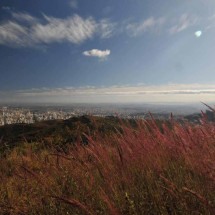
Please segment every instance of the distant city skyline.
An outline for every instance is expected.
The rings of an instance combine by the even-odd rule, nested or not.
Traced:
[[[0,102],[5,103],[41,103],[45,102],[58,103],[140,102],[211,102],[215,102],[215,21],[215,0],[165,0],[161,1],[153,0],[96,0],[92,1],[78,0],[48,0],[44,1],[26,0],[1,0],[0,6]]]

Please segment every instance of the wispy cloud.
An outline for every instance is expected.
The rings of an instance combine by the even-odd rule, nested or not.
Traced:
[[[117,24],[112,22],[108,19],[102,19],[98,24],[98,32],[101,38],[105,39],[108,38],[112,37],[116,28]]]
[[[66,19],[61,19],[52,17],[44,16],[45,20],[47,23],[46,24],[38,23],[31,28],[32,32],[32,37],[36,39],[38,41],[44,43],[61,42],[66,41],[77,44],[82,42],[90,38],[92,38],[96,31],[96,23],[94,19],[90,17],[86,19],[84,19],[77,15],[73,15],[75,16],[69,17]]]
[[[8,20],[0,23],[0,44],[12,47],[36,47],[53,43],[58,43],[67,42],[77,44],[83,43],[87,40],[92,38],[107,39],[112,37],[117,34],[123,34],[127,32],[129,36],[134,37],[139,36],[145,33],[150,32],[157,33],[162,31],[166,33],[166,29],[171,34],[175,34],[183,31],[196,24],[200,20],[196,16],[188,14],[182,14],[178,19],[174,19],[174,17],[157,17],[152,16],[141,21],[137,22],[131,22],[131,20],[124,22],[115,22],[110,19],[103,19],[97,20],[92,17],[82,17],[76,14],[65,18],[60,18],[44,15],[39,18],[26,13],[17,12],[17,13],[10,12],[12,17]],[[212,21],[208,29],[213,26]],[[72,3],[75,7],[76,3]],[[211,20],[214,20],[212,16]]]
[[[11,10],[11,7],[7,6],[2,6],[1,9],[6,10]]]
[[[175,34],[181,32],[185,30],[191,26],[195,25],[196,24],[198,19],[197,18],[197,17],[190,15],[186,14],[182,14],[178,21],[178,23],[173,26],[169,29],[169,31],[171,34]]]
[[[215,94],[215,88],[213,84],[168,84],[164,85],[140,85],[136,86],[128,85],[125,86],[121,85],[117,85],[106,87],[84,86],[86,87],[74,87],[52,88],[41,88],[22,90],[18,90],[14,91],[14,93],[26,95],[56,95],[85,94],[89,94],[112,95],[116,94],[121,95],[128,95],[151,94],[205,94]],[[0,91],[1,94],[4,91]]]
[[[207,21],[206,26],[205,24],[206,28],[205,26],[205,31],[211,30],[211,29],[215,28],[215,14],[214,14],[208,18]]]
[[[114,27],[108,20],[104,20],[96,21],[93,17],[83,18],[78,15],[71,16],[64,19],[57,18],[44,15],[42,19],[39,19],[30,15],[26,13],[12,13],[12,19],[7,21],[0,25],[0,44],[9,46],[14,47],[32,47],[43,44],[48,44],[56,42],[68,42],[72,43],[77,44],[81,43],[97,35],[101,38],[107,38],[111,36]]]
[[[198,84],[169,84],[167,85],[151,85],[129,86],[120,86],[100,87],[90,86],[82,87],[78,87],[50,88],[46,88],[36,89],[22,90],[14,91],[15,93],[25,95],[33,95],[31,96],[40,95],[48,95],[46,96],[53,95],[88,95],[92,94],[97,95],[137,95],[146,94],[150,95],[157,94],[155,95],[169,94],[173,95],[182,94],[186,94],[184,95],[191,94],[215,94],[215,89],[214,85]]]
[[[0,26],[0,44],[15,47],[21,47],[32,46],[35,42],[36,41],[31,41],[31,37],[29,37],[29,34],[31,34],[27,28],[17,23],[12,21],[9,21],[1,25]],[[33,37],[32,39],[34,40]]]
[[[12,16],[15,20],[23,22],[22,21],[29,23],[35,23],[39,21],[38,19],[34,17],[27,13],[21,13],[17,12],[15,13],[16,12],[12,13]]]
[[[104,59],[108,56],[110,55],[111,51],[109,50],[105,50],[91,49],[93,50],[85,51],[84,50],[83,55],[91,57],[97,57],[103,59]]]
[[[69,6],[73,9],[78,9],[78,1],[76,0],[72,0],[69,2]]]
[[[154,30],[158,30],[165,22],[165,18],[163,17],[158,18],[152,17],[149,18],[144,20],[140,22],[133,23],[129,23],[126,27],[126,29],[131,36],[137,36],[142,34],[142,33]]]
[[[16,99],[18,101],[45,101],[49,102],[60,101],[73,101],[74,98],[76,101],[95,102],[113,101],[116,99],[121,102],[139,101],[150,102],[187,102],[214,101],[215,89],[214,85],[198,84],[167,84],[169,85],[149,86],[145,85],[135,86],[121,86],[99,87],[90,86],[82,87],[47,88],[36,89],[20,90],[7,92],[0,91],[0,97],[2,101],[10,99]]]

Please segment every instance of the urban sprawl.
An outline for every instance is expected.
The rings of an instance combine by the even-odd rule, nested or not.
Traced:
[[[101,106],[103,107],[93,107],[79,106],[67,108],[51,107],[44,108],[44,107],[31,108],[17,107],[5,107],[7,106],[1,107],[0,105],[0,126],[11,124],[15,124],[24,123],[29,124],[42,121],[49,120],[65,120],[76,116],[89,115],[105,117],[106,116],[117,116],[125,118],[131,118],[135,119],[140,118],[145,119],[151,116],[148,111],[142,111],[139,109],[131,108],[107,107]],[[167,119],[170,117],[170,113],[158,112],[154,112],[153,115],[156,118],[163,119]],[[180,114],[176,115],[175,114],[175,118],[182,118],[184,117]],[[193,119],[193,114],[192,117]]]
[[[106,116],[115,114],[121,112],[115,108],[111,109],[106,109],[93,107],[89,108],[83,107],[79,107],[67,109],[53,108],[45,108],[47,109],[41,108],[32,109],[30,108],[26,108],[4,107],[0,107],[0,126],[4,125],[9,124],[28,123],[27,124],[38,122],[40,121],[51,120],[60,119],[65,120],[75,116],[80,116],[86,114],[88,114],[96,116]],[[125,117],[129,117],[128,113],[124,112],[123,114],[119,114],[119,115],[123,115]]]

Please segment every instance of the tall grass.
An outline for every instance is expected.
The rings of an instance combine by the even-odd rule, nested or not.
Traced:
[[[69,145],[61,150],[51,147],[47,148],[35,149],[35,144],[25,144],[21,147],[15,148],[0,161],[0,214],[78,214],[87,214],[91,215],[108,214],[114,215],[127,214],[137,215],[142,214],[215,214],[215,124],[203,120],[201,125],[193,125],[188,123],[180,124],[172,119],[166,122],[158,123],[154,119],[143,121],[136,121],[136,126],[131,127],[123,121],[122,126],[122,131],[104,136],[98,134],[94,137],[85,135],[89,143],[84,145],[79,141],[74,145]]]

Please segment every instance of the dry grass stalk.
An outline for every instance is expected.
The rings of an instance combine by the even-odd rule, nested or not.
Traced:
[[[83,212],[85,213],[83,214],[90,215],[94,215],[88,207],[87,207],[83,204],[77,200],[73,199],[69,199],[62,197],[54,196],[50,196],[53,198],[63,202],[79,209]]]

